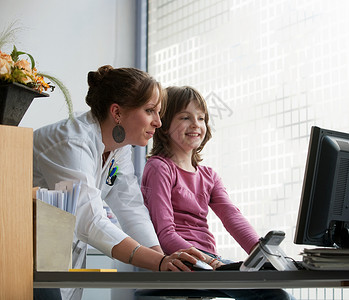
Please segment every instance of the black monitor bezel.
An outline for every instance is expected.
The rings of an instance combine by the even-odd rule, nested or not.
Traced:
[[[301,198],[298,215],[294,240],[295,245],[296,244],[315,245],[325,247],[331,247],[336,246],[331,237],[329,238],[325,236],[321,238],[316,238],[309,235],[309,223],[310,215],[313,215],[312,208],[314,204],[313,194],[314,192],[314,185],[316,185],[316,178],[319,166],[319,162],[322,146],[322,142],[325,136],[329,136],[349,141],[349,134],[347,133],[325,129],[315,126],[314,125],[311,129],[308,152],[304,176]]]

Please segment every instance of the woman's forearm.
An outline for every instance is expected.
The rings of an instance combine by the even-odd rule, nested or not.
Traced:
[[[144,268],[155,271],[167,271],[165,270],[177,271],[181,270],[186,271],[190,271],[190,269],[181,262],[184,261],[188,261],[194,264],[196,263],[197,259],[204,259],[202,253],[193,247],[188,249],[180,250],[170,255],[164,257],[163,253],[147,247],[139,245],[139,243],[131,238],[129,236],[112,248],[112,254],[113,258],[117,259],[125,263],[129,263],[140,268]],[[159,246],[155,246],[156,250]]]
[[[113,258],[117,259],[125,263],[130,263],[138,267],[149,269],[154,271],[158,271],[160,261],[164,256],[160,247],[161,246],[154,246],[153,249],[144,246],[140,246],[137,250],[136,248],[139,244],[138,242],[129,237],[127,237],[121,242],[113,247],[112,254]],[[132,256],[132,260],[130,261],[131,256]],[[136,249],[135,253],[133,251]]]
[[[162,248],[158,245],[157,246],[149,247],[152,249],[162,254],[163,254],[163,252]]]

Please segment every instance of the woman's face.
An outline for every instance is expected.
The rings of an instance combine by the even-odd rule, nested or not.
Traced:
[[[124,114],[121,120],[121,124],[124,128],[126,134],[127,144],[143,146],[147,145],[149,139],[153,137],[156,128],[158,128],[161,126],[161,122],[159,114],[161,106],[159,99],[159,90],[155,88],[152,96],[147,103],[140,107],[132,110]]]
[[[194,101],[191,101],[186,108],[175,115],[172,121],[169,129],[169,133],[171,142],[171,147],[174,154],[181,152],[190,153],[195,149],[197,149],[201,144],[206,134],[205,114],[198,106]]]

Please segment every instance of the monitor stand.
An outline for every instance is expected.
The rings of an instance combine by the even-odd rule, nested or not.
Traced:
[[[335,221],[330,223],[330,229],[327,231],[328,233],[329,238],[332,245],[338,248],[342,248],[347,249],[349,248],[349,230],[348,226],[349,226],[348,222],[339,221]]]

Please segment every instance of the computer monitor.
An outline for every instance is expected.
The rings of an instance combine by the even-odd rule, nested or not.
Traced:
[[[313,126],[311,132],[301,198],[294,241],[296,244],[313,245],[324,247],[330,247],[349,248],[349,150],[349,134],[320,128]]]

